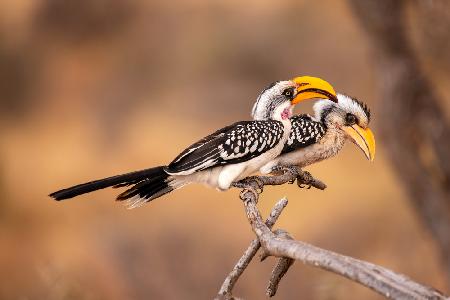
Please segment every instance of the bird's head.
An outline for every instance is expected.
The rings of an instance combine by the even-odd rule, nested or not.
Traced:
[[[252,114],[253,119],[258,120],[269,120],[267,119],[284,120],[290,118],[292,111],[294,105],[304,100],[316,98],[329,99],[333,101],[337,101],[336,94],[332,86],[326,81],[316,77],[306,76],[298,77],[291,80],[281,81],[274,82],[262,91],[253,107]]]
[[[370,111],[366,104],[354,98],[341,94],[337,94],[338,101],[334,102],[326,100],[320,100],[314,105],[314,109],[317,119],[320,119],[328,128],[332,128],[343,131],[345,137],[349,139],[361,149],[369,160],[373,161],[375,154],[375,139],[373,134],[369,127],[370,119]]]

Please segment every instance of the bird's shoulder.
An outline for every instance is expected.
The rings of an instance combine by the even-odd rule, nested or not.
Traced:
[[[253,121],[240,121],[220,129],[198,141],[187,148],[176,157],[167,167],[167,171],[174,174],[181,172],[204,170],[218,165],[238,163],[255,157],[274,147],[282,137],[284,132],[284,127],[282,123],[274,120],[260,121],[255,120]]]
[[[297,150],[297,149],[306,147],[319,141],[325,134],[326,130],[326,126],[322,123],[313,119],[310,115],[304,114],[300,115],[296,115],[291,118],[292,128],[288,139],[283,149],[282,153],[286,153]]]

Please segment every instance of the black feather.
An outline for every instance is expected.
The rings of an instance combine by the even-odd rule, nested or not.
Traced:
[[[292,127],[289,138],[284,147],[282,151],[282,154],[294,151],[300,148],[303,148],[313,144],[320,140],[326,133],[326,127],[323,123],[315,121],[308,115],[302,114],[304,115],[296,115],[291,118]]]
[[[269,121],[241,121],[221,129],[197,142],[191,145],[173,160],[165,170],[170,174],[175,174],[188,171],[194,172],[226,164],[234,164],[247,161],[262,154],[276,146],[283,136],[284,130],[283,124],[278,121],[271,120]]]
[[[362,109],[366,115],[367,117],[368,122],[370,122],[371,117],[371,113],[369,107],[365,103],[361,101],[356,98],[353,98],[352,96],[352,100],[354,100]]]
[[[152,180],[146,180],[139,183],[124,192],[118,196],[117,195],[117,200],[120,201],[126,200],[137,196],[142,199],[143,202],[147,202],[159,197],[174,190],[169,184],[171,182],[161,178],[157,180],[150,179]]]
[[[133,197],[138,196],[143,199],[148,199],[147,201],[153,200],[153,199],[163,195],[156,195],[165,189],[167,191],[163,194],[170,192],[174,189],[169,186],[169,182],[167,180],[168,176],[165,172],[160,176],[149,178],[138,183],[129,189],[118,195],[117,200],[122,201]]]
[[[97,190],[102,189],[109,187],[117,187],[135,184],[141,181],[151,178],[161,178],[165,176],[167,178],[168,175],[164,172],[164,166],[137,171],[115,176],[110,177],[85,183],[57,191],[49,195],[51,197],[58,201],[61,200],[70,198]]]

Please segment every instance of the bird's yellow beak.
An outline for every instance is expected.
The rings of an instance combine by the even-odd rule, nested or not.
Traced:
[[[374,159],[376,146],[375,148],[375,139],[372,131],[368,128],[365,129],[355,124],[351,126],[342,127],[351,138],[354,143],[363,151],[366,156],[368,160],[373,161]]]
[[[292,104],[296,104],[304,100],[316,98],[329,99],[335,102],[338,102],[334,88],[326,81],[322,79],[316,77],[306,76],[300,76],[302,77],[297,77],[291,80],[296,84],[297,88],[297,92],[296,96],[291,100]]]

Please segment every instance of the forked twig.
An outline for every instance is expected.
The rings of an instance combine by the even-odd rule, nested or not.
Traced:
[[[268,224],[264,222],[256,205],[259,197],[259,193],[254,184],[250,184],[240,193],[240,198],[243,200],[248,220],[258,240],[254,240],[236,265],[232,272],[228,275],[218,294],[219,299],[233,299],[232,290],[239,277],[248,265],[259,248],[259,242],[264,251],[263,256],[273,256],[281,258],[274,269],[267,290],[267,295],[272,296],[276,293],[280,280],[295,260],[299,260],[306,264],[311,265],[338,274],[367,287],[390,299],[450,299],[434,288],[417,283],[407,277],[380,266],[313,246],[313,245],[292,239],[287,232],[278,230],[273,233],[270,229],[287,203],[286,199],[279,200],[271,215],[276,211],[276,217],[272,219],[273,223]],[[291,169],[283,174],[271,177],[265,176],[250,178],[260,182],[256,185],[281,184],[297,179],[301,184],[325,186],[308,174],[310,178],[306,178],[309,182],[303,182],[302,171]],[[277,205],[281,205],[281,209],[276,209]]]

